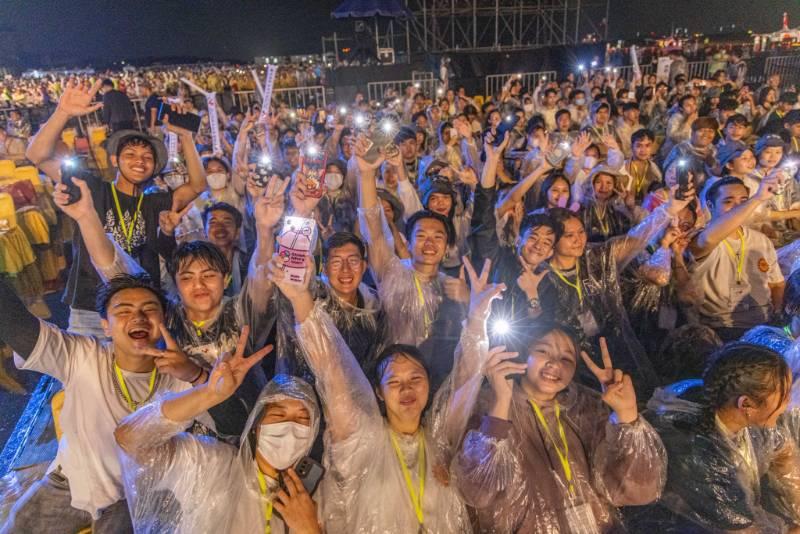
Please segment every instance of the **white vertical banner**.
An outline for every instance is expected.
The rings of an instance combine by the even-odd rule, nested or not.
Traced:
[[[633,67],[634,75],[634,79],[641,79],[642,76],[640,67],[638,61],[636,46],[632,45],[630,49],[630,54],[631,62]]]
[[[219,126],[216,93],[212,92],[206,94],[208,113],[210,129],[211,129],[212,145],[212,150],[215,155],[223,155],[221,144],[220,131]]]
[[[168,159],[169,163],[167,164],[175,168],[175,163],[177,158],[178,144],[178,137],[176,133],[172,132],[167,132],[167,137]]]
[[[262,96],[262,103],[261,112],[258,121],[260,123],[266,122],[268,117],[272,93],[277,70],[277,65],[268,65],[266,69],[265,79]]]

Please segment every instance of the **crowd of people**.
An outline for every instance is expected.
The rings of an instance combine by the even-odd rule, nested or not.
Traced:
[[[545,533],[676,532],[800,532],[800,410],[792,384],[800,369],[800,284],[798,232],[800,228],[800,108],[796,92],[772,75],[763,86],[747,86],[742,70],[720,68],[707,79],[689,79],[678,69],[665,81],[642,75],[627,81],[600,67],[528,88],[512,76],[499,94],[472,98],[458,85],[427,96],[411,85],[377,103],[363,100],[295,110],[279,103],[204,116],[196,133],[153,114],[143,131],[117,121],[101,148],[109,162],[63,138],[71,120],[107,107],[114,82],[71,80],[62,87],[53,115],[24,141],[24,157],[42,173],[35,194],[60,212],[44,231],[72,244],[64,300],[70,311],[67,330],[37,318],[9,277],[0,280],[0,340],[13,350],[16,367],[51,375],[64,386],[58,454],[42,476],[15,502],[0,532],[182,532]],[[170,114],[194,111],[188,95],[174,91]]]
[[[147,98],[146,88],[163,93],[172,86],[179,85],[181,78],[189,77],[205,90],[219,93],[252,90],[256,87],[249,70],[263,67],[251,65],[211,64],[196,64],[198,65],[140,67],[89,73],[70,71],[36,72],[36,75],[20,76],[7,75],[0,82],[0,108],[46,107],[57,102],[66,84],[76,77],[85,77],[93,81],[97,79],[110,79],[116,89],[124,93],[131,99]],[[324,65],[320,62],[310,62],[304,63],[285,61],[278,66],[275,82],[275,88],[287,88],[319,85],[324,78]]]

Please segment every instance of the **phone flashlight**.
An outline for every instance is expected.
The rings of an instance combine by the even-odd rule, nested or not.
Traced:
[[[260,164],[263,166],[269,166],[271,163],[271,158],[267,155],[262,155],[260,159]]]
[[[355,115],[354,120],[356,126],[361,127],[365,125],[366,121],[365,117],[361,114],[360,113]]]
[[[296,112],[292,111],[291,113],[290,111],[290,117],[293,119],[295,119],[297,116]]]
[[[593,68],[597,66],[597,61],[595,60],[594,59],[591,63],[591,67],[593,67]]]
[[[493,334],[500,336],[508,335],[511,331],[511,326],[508,320],[500,318],[493,321],[492,326],[492,330]]]
[[[581,71],[585,70],[585,68],[584,64],[579,64],[578,66],[578,70]]]
[[[316,145],[312,144],[307,146],[306,150],[306,154],[310,156],[315,156],[317,155],[319,151]]]
[[[342,105],[339,109],[339,113],[342,115],[346,115],[347,111],[347,107],[343,106]]]
[[[394,130],[394,126],[393,122],[389,120],[386,120],[381,123],[381,128],[383,132],[387,134],[391,134]]]

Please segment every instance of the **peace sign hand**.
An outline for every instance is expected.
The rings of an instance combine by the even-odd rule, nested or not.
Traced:
[[[166,374],[184,382],[190,382],[199,378],[201,373],[201,368],[190,360],[180,348],[163,323],[159,323],[159,329],[166,346],[165,350],[161,350],[154,347],[144,349],[143,353],[154,358],[154,362],[159,373]]]
[[[599,381],[603,390],[602,399],[615,413],[620,423],[633,423],[638,417],[638,411],[636,401],[636,396],[631,377],[618,369],[614,369],[605,338],[601,336],[600,343],[603,364],[603,368],[598,367],[587,353],[582,350],[581,355],[586,365]]]
[[[249,370],[273,350],[273,345],[268,345],[247,357],[243,356],[249,335],[249,326],[244,326],[239,337],[234,355],[225,354],[218,358],[206,384],[209,393],[217,399],[218,403],[230,397],[243,382]]]
[[[481,273],[478,276],[467,256],[462,257],[463,264],[469,278],[471,291],[470,294],[469,317],[472,319],[485,322],[491,311],[491,304],[494,299],[501,298],[501,294],[506,288],[505,283],[495,284],[488,281],[491,270],[491,260],[487,258],[484,263]]]
[[[257,198],[254,208],[254,215],[257,225],[264,231],[271,231],[278,223],[283,215],[285,208],[285,192],[291,180],[287,179],[281,180],[277,175],[273,175],[270,179],[262,195]]]

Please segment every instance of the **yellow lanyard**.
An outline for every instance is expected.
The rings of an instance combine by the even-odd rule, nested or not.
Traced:
[[[539,407],[533,400],[529,400],[532,407],[549,440],[550,440],[556,452],[563,469],[566,480],[568,484],[570,493],[575,494],[572,474],[568,456],[568,443],[566,437],[564,428],[560,420],[560,406],[556,401],[555,406],[555,415],[559,433],[563,448],[560,447],[554,438],[544,417]]]
[[[644,183],[649,169],[650,163],[649,159],[646,163],[644,170],[638,177],[634,170],[635,168],[634,163],[635,162],[631,161],[630,166],[630,171],[633,176],[634,180],[634,192],[638,195]]]
[[[727,238],[723,242],[729,254],[729,255],[736,265],[736,281],[741,282],[745,256],[745,238],[743,230],[740,228],[736,230],[740,238],[740,249],[738,255],[734,253],[734,251]]]
[[[576,262],[576,283],[573,283],[568,280],[560,270],[553,266],[553,270],[560,279],[567,285],[575,289],[576,290],[581,306],[583,303],[583,294],[580,282],[579,269],[579,264],[580,263]]]
[[[593,204],[592,208],[595,215],[598,221],[601,230],[604,236],[608,237],[610,232],[610,227],[609,223],[605,219],[605,217],[608,212],[608,207],[606,206],[603,211],[601,215],[597,208],[596,204]]]
[[[143,198],[143,193],[140,193],[135,212],[129,227],[127,227],[123,217],[115,186],[111,184],[112,195],[114,200],[119,223],[126,241],[125,246],[126,252],[131,253],[131,244],[132,236],[140,211]]]
[[[258,479],[260,492],[262,496],[266,499],[265,510],[265,534],[271,534],[271,520],[273,513],[273,505],[272,500],[268,498],[267,491],[267,484],[264,476],[260,469],[256,468],[256,471]]]
[[[418,438],[419,442],[418,468],[419,472],[419,491],[415,492],[412,482],[409,470],[395,437],[393,432],[389,431],[392,444],[399,462],[416,516],[420,525],[424,525],[424,520],[422,504],[423,500],[424,492],[426,468],[425,457],[425,446],[424,439],[421,432]]]
[[[425,300],[422,286],[416,273],[413,273],[414,280],[417,291],[419,303],[422,309],[424,322],[425,333],[426,337],[431,324],[431,322]]]
[[[194,320],[191,321],[194,326],[195,327],[197,336],[202,336],[203,333],[202,328],[205,325],[206,321],[193,321]]]
[[[795,152],[800,152],[800,144],[795,137],[792,137],[792,144]]]
[[[149,398],[152,394],[154,388],[157,371],[156,367],[153,370],[149,382],[148,394],[143,401],[138,402],[133,400],[128,389],[122,372],[118,365],[114,361],[114,367],[118,384],[123,397],[132,412],[136,410],[140,404]]]

